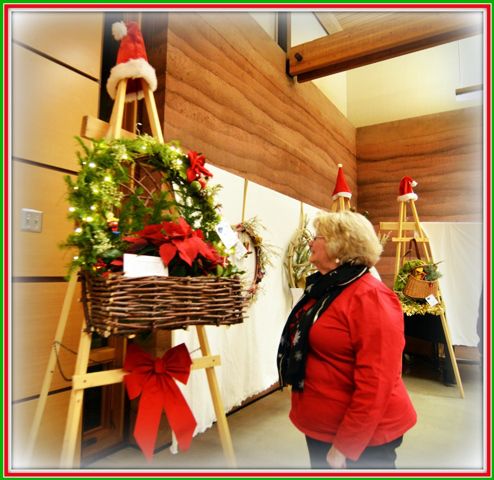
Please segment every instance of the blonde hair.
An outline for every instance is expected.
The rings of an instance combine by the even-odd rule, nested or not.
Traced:
[[[377,262],[382,252],[383,248],[375,232],[373,225],[361,214],[349,211],[318,214],[313,223],[318,236],[324,236],[326,251],[330,258],[338,258],[342,264],[348,262],[355,264],[365,265],[369,267],[374,266]]]

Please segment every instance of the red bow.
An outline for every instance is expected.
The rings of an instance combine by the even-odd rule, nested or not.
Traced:
[[[168,350],[161,358],[153,358],[137,346],[129,343],[123,369],[132,372],[124,376],[124,381],[130,400],[134,399],[141,395],[134,431],[134,435],[138,444],[148,461],[152,460],[153,453],[162,411],[164,409],[171,428],[176,436],[180,450],[185,450],[189,448],[196,425],[195,419],[187,403],[173,378],[185,384],[187,383],[192,362],[185,344],[181,344]]]
[[[205,168],[205,156],[194,151],[188,151],[188,157],[190,165],[187,169],[187,178],[189,182],[196,180],[200,182],[202,187],[204,188],[205,182],[202,176],[208,178],[213,176],[211,172]]]

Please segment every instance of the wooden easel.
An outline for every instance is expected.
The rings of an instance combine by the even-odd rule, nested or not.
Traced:
[[[88,373],[88,368],[92,334],[85,331],[87,325],[83,322],[74,372],[60,463],[60,468],[73,468],[77,441],[81,422],[84,390],[88,388],[109,385],[122,382],[126,371],[119,369]],[[211,353],[204,325],[196,326],[202,357],[193,360],[191,369],[205,369],[215,412],[220,440],[228,466],[232,468],[236,467],[236,461],[228,425],[214,368],[221,364],[219,356]],[[68,285],[52,348],[44,378],[27,445],[26,457],[29,461],[32,457],[54,372],[60,346],[66,326],[77,283],[77,272],[71,275]],[[81,136],[88,138],[131,138],[136,135],[122,129],[127,83],[127,78],[119,82],[109,124],[93,117],[84,117]],[[150,90],[146,82],[142,81],[145,103],[153,136],[163,143],[164,141],[153,93]]]
[[[395,281],[400,269],[405,261],[404,256],[407,247],[407,243],[413,239],[423,246],[424,255],[427,262],[433,262],[429,239],[421,226],[414,199],[405,201],[400,201],[399,218],[399,222],[380,222],[380,231],[397,231],[397,237],[392,237],[392,241],[396,244],[396,251],[394,275]],[[451,361],[456,382],[461,398],[464,398],[464,392],[461,380],[446,318],[445,307],[440,307],[440,320]],[[407,222],[407,206],[409,206],[413,217],[413,222]],[[444,306],[439,289],[438,298],[439,303]]]
[[[335,201],[334,199],[331,205],[331,211],[335,212],[339,211],[340,212],[347,210],[350,210],[351,206],[350,201],[350,199],[346,197],[339,196]]]

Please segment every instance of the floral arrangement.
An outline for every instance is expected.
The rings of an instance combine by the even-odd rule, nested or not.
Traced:
[[[400,299],[404,313],[408,315],[429,313],[437,315],[441,313],[443,306],[441,302],[433,306],[424,301],[412,298],[404,294],[403,291],[407,283],[409,276],[412,275],[418,279],[433,282],[440,278],[442,275],[439,271],[437,266],[439,262],[436,263],[426,262],[420,259],[414,259],[405,262],[399,271],[394,284],[394,290]]]
[[[247,288],[247,300],[253,301],[256,297],[259,289],[259,285],[264,277],[265,276],[267,267],[273,265],[271,257],[276,253],[273,247],[264,243],[263,239],[260,233],[261,228],[263,228],[258,219],[255,217],[253,218],[235,225],[234,229],[239,233],[247,235],[249,237],[253,250],[250,250],[250,246],[247,242],[243,245],[247,248],[246,256],[253,254],[255,255],[255,270],[251,284]]]
[[[75,223],[75,228],[66,241],[64,247],[75,247],[78,251],[70,266],[71,270],[79,268],[92,274],[103,274],[123,270],[122,253],[134,253],[160,256],[169,269],[170,275],[180,276],[213,274],[219,276],[230,276],[237,273],[236,269],[228,260],[215,228],[220,219],[214,197],[220,186],[210,187],[207,181],[213,176],[206,168],[204,155],[191,151],[183,153],[177,142],[163,144],[148,135],[141,135],[134,139],[92,140],[88,147],[82,140],[78,139],[83,151],[78,154],[80,169],[76,179],[70,176],[64,177],[68,188],[69,216]],[[138,170],[151,172],[146,181],[134,173]]]
[[[288,283],[290,288],[305,288],[306,277],[315,272],[315,267],[308,261],[311,253],[309,243],[312,238],[311,233],[308,228],[308,217],[304,215],[300,226],[294,234],[288,246],[285,258],[285,267],[288,278]]]

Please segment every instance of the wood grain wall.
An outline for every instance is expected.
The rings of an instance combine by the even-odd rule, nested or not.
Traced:
[[[357,129],[358,211],[368,211],[371,219],[376,226],[380,221],[398,221],[399,204],[396,200],[400,179],[407,174],[419,183],[414,189],[418,197],[416,206],[421,221],[454,221],[479,222],[482,218],[482,189],[483,185],[482,168],[482,112],[480,107],[475,107],[380,124]],[[391,286],[395,246],[389,243],[377,268],[387,283]]]
[[[299,84],[285,74],[285,53],[256,22],[251,16],[245,13],[174,13],[169,15],[164,131],[166,140],[179,139],[184,146],[203,152],[211,163],[269,188],[319,207],[329,208],[338,163],[343,163],[347,180],[356,197],[355,129],[327,98],[311,83]]]
[[[59,248],[73,227],[67,216],[66,188],[63,177],[77,169],[75,136],[79,134],[82,115],[98,115],[100,57],[103,20],[102,13],[19,12],[12,13],[12,121],[13,133],[12,196],[12,271],[13,275],[12,322],[12,386],[13,404],[10,411],[12,422],[12,459],[14,467],[26,467],[28,460],[23,455],[52,345],[66,289],[65,275],[72,254]],[[68,404],[70,383],[56,371],[54,375],[31,467],[53,467],[58,465]],[[73,302],[63,344],[76,351],[82,323],[82,311],[78,292]],[[43,227],[40,233],[20,231],[20,214],[23,207],[43,211]],[[62,349],[60,362],[65,375],[72,376],[76,356]]]

